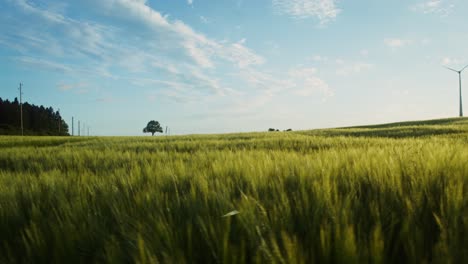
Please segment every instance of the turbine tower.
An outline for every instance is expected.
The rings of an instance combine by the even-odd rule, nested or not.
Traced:
[[[459,77],[459,108],[460,106],[459,112],[459,116],[462,117],[463,117],[462,97],[461,80],[461,74],[468,66],[467,64],[465,67],[460,70],[456,70],[452,68],[446,67],[448,69],[457,73],[458,73]]]

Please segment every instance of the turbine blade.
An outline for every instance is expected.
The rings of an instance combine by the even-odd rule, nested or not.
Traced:
[[[446,68],[450,70],[458,73],[459,71],[456,70],[446,66],[443,66]]]
[[[461,72],[467,68],[468,66],[467,64],[462,70],[459,71]]]

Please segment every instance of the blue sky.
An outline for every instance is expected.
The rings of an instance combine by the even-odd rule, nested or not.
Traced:
[[[464,0],[249,0],[91,0],[73,1],[43,0],[2,0],[0,7],[0,97],[12,99],[18,95],[18,82],[24,83],[24,100],[36,104],[58,108],[70,126],[72,116],[89,126],[93,135],[142,135],[142,129],[150,119],[158,120],[164,127],[169,126],[173,134],[265,131],[270,127],[295,130],[458,116],[458,76],[441,66],[460,68],[468,64],[468,1]],[[468,85],[467,72],[462,80]]]

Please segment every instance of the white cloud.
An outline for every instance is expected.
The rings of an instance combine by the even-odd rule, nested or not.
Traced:
[[[245,69],[234,75],[239,77],[246,82],[249,86],[263,91],[270,96],[281,91],[289,89],[295,86],[294,82],[289,78],[281,78],[280,76],[269,73],[251,69]]]
[[[265,63],[265,59],[262,57],[256,54],[251,50],[245,46],[246,39],[243,39],[238,42],[231,44],[225,48],[218,51],[220,56],[226,60],[236,64],[240,68],[245,68],[251,65],[260,65]]]
[[[67,91],[73,89],[74,87],[72,85],[68,84],[62,84],[58,86],[58,89],[63,91]]]
[[[179,68],[182,68],[179,66],[177,66],[172,62],[166,59],[162,58],[153,58],[155,59],[151,60],[151,66],[156,68],[158,69],[162,69],[167,72],[175,75],[178,74],[182,73],[181,72]]]
[[[310,59],[316,64],[320,64],[322,68],[326,68],[335,71],[336,75],[345,76],[349,76],[349,75],[361,73],[372,69],[375,67],[372,63],[361,61],[348,61],[341,58],[331,58],[324,56],[319,55],[315,55]],[[359,52],[360,56],[364,58],[368,57],[369,51],[364,49]],[[311,68],[313,69],[309,69],[309,74],[312,74],[312,70],[315,68]]]
[[[323,80],[317,77],[313,76],[312,76],[305,79],[302,84],[302,87],[296,90],[295,93],[302,96],[310,96],[317,92],[321,93],[323,97],[323,99],[334,96],[334,92],[330,89],[329,85]]]
[[[442,65],[446,66],[452,63],[452,59],[448,57],[444,57],[442,60]]]
[[[74,84],[70,83],[60,83],[58,84],[57,85],[57,89],[61,90],[62,91],[66,91],[75,90],[79,88],[83,88],[89,85],[86,83],[78,83]]]
[[[193,40],[188,40],[183,43],[183,46],[190,57],[200,66],[204,68],[213,68],[214,64],[210,57],[211,57],[212,53],[212,50],[205,50],[197,41]],[[211,51],[211,54],[207,54],[209,53],[206,51]]]
[[[186,92],[195,89],[220,95],[228,93],[230,85],[217,77],[217,66],[227,67],[234,71],[265,63],[265,59],[247,47],[245,39],[235,42],[217,41],[197,32],[180,20],[172,20],[149,7],[144,0],[135,1],[125,0],[105,0],[97,2],[87,2],[99,15],[110,16],[123,22],[119,28],[89,21],[78,20],[44,9],[48,6],[38,6],[23,0],[12,2],[20,11],[17,16],[5,17],[8,27],[0,39],[0,44],[16,50],[22,55],[15,60],[25,66],[61,72],[68,74],[89,74],[124,80],[128,77],[136,77],[143,73],[159,73],[162,68],[165,72],[164,79],[185,85],[178,92]],[[136,32],[131,28],[126,26],[129,20],[144,26],[143,33]],[[29,19],[38,22],[22,26],[21,15],[28,15]],[[124,70],[125,76],[113,74],[116,69]],[[171,89],[181,88],[182,85],[165,86]],[[49,30],[44,31],[41,26],[47,22]],[[193,68],[201,68],[197,72]],[[165,55],[169,53],[177,56]],[[82,65],[87,65],[85,70]],[[148,34],[148,30],[154,34]],[[140,40],[144,37],[145,41]]]
[[[297,68],[289,70],[289,76],[294,84],[294,88],[293,92],[298,95],[303,96],[310,96],[316,93],[322,94],[323,99],[334,96],[334,92],[325,81],[317,76],[317,68],[301,67],[303,68]]]
[[[317,69],[315,68],[296,68],[290,70],[289,73],[290,76],[296,78],[307,78],[316,74],[317,73]]]
[[[84,22],[68,18],[60,14],[55,13],[42,7],[38,7],[29,2],[20,0],[14,3],[25,13],[29,15],[28,20],[33,21],[26,25],[19,19],[8,22],[17,27],[10,27],[11,34],[20,39],[21,44],[17,48],[17,50],[34,53],[41,51],[57,57],[66,54],[70,56],[83,56],[87,57],[91,56],[96,59],[102,59],[103,54],[111,48],[111,41],[107,41],[115,31],[113,28],[90,22]],[[49,30],[44,30],[44,22]]]
[[[345,62],[341,63],[341,67],[336,70],[336,75],[347,76],[353,74],[361,73],[361,72],[369,70],[375,67],[374,66],[374,65],[369,63],[359,62],[349,64]]]
[[[197,84],[198,82],[198,86],[204,86],[210,89],[215,93],[219,95],[224,95],[224,90],[225,90],[220,84],[220,80],[209,76],[205,74],[197,68],[193,68],[190,75],[191,81],[192,83]]]
[[[397,38],[388,38],[384,40],[384,44],[393,49],[401,48],[411,44],[413,42],[410,40],[403,39]]]
[[[344,65],[345,63],[345,61],[341,59],[335,59],[335,63],[338,65]]]
[[[323,25],[331,21],[335,20],[338,15],[341,11],[337,6],[337,0],[272,0],[273,7],[278,14],[287,15],[296,18],[301,19],[313,17],[317,19],[321,25]]]
[[[195,31],[189,26],[179,20],[171,21],[166,17],[162,16],[159,12],[150,7],[143,2],[124,0],[105,0],[106,6],[111,9],[116,8],[122,8],[126,10],[127,19],[131,19],[142,22],[147,26],[157,31],[162,31],[173,35],[181,47],[185,49],[186,54],[194,60],[200,67],[211,68],[215,67],[214,59],[222,59],[226,61],[233,62],[240,67],[262,64],[265,60],[246,47],[241,43],[235,43],[231,44],[218,41],[208,38],[204,35]]]
[[[431,44],[431,39],[425,38],[426,39],[422,39],[420,42],[420,43],[422,46],[426,46]]]
[[[84,21],[47,11],[48,15],[42,15],[43,8],[30,4],[26,13],[32,14],[38,19],[48,21],[54,30],[64,35],[58,36],[47,31],[41,31],[40,23],[33,24],[21,33],[37,41],[21,41],[25,54],[16,61],[31,67],[63,72],[72,75],[90,75],[111,78],[143,88],[150,89],[152,98],[164,97],[179,102],[207,100],[207,98],[222,96],[232,101],[253,95],[260,105],[270,101],[273,97],[283,92],[304,96],[321,96],[325,98],[334,94],[326,82],[317,75],[317,69],[309,67],[296,68],[289,71],[272,73],[264,70],[265,59],[248,47],[248,40],[244,38],[236,42],[215,40],[198,32],[180,20],[172,20],[148,6],[146,1],[114,0],[103,0],[91,3],[96,9],[97,15],[112,16],[113,20],[121,23],[114,27],[89,21]],[[78,91],[70,84],[63,84],[59,89]],[[10,39],[0,36],[1,41],[11,42],[15,38]],[[142,31],[136,31],[129,25],[141,27]],[[55,43],[56,48],[50,49],[48,43]],[[227,71],[232,73],[226,78],[222,75]],[[147,79],[149,74],[154,75],[154,79]],[[10,34],[17,34],[12,29]],[[245,90],[248,94],[242,95]]]
[[[407,90],[391,90],[391,95],[395,97],[405,97],[409,95],[411,93]]]
[[[465,66],[462,64],[466,63],[464,64],[468,63],[467,60],[465,60],[461,58],[454,58],[446,56],[441,59],[441,63],[443,66],[456,67],[461,67]]]
[[[187,0],[187,4],[189,5],[193,5],[194,0]]]
[[[286,92],[302,96],[310,96],[314,95],[321,96],[324,98],[330,97],[334,95],[333,91],[329,86],[326,81],[318,77],[318,72],[316,68],[310,67],[297,67],[289,70],[286,75],[261,72],[253,70],[249,70],[241,71],[240,77],[247,82],[249,86],[254,87],[264,92],[266,96],[270,97],[278,93]]]
[[[17,57],[15,60],[19,63],[26,66],[32,66],[38,69],[54,71],[64,73],[71,73],[76,72],[76,70],[69,66],[61,63],[48,60],[39,58],[27,57],[23,56],[21,57]]]
[[[88,90],[82,88],[88,86],[88,84],[83,82],[80,83],[73,84],[69,83],[68,84],[64,83],[61,83],[57,85],[57,88],[62,91],[68,91],[75,90],[76,93],[85,93],[83,92]]]
[[[210,21],[207,17],[201,15],[200,17],[199,15],[200,20],[203,24],[207,24],[211,22]]]
[[[26,12],[31,14],[38,15],[44,18],[50,22],[57,23],[63,23],[65,22],[65,18],[61,15],[50,11],[37,8],[25,0],[17,0],[15,3]]]
[[[425,1],[418,4],[417,4],[412,7],[413,10],[419,12],[426,14],[436,14],[442,16],[446,16],[450,14],[453,10],[455,6],[451,0],[423,0]]]
[[[107,96],[103,96],[96,99],[97,102],[106,103],[113,103],[117,102],[117,98],[116,100],[113,96],[109,95]]]
[[[325,56],[317,55],[315,55],[310,58],[311,61],[319,63],[324,62],[322,63],[327,63],[329,62],[329,58]]]

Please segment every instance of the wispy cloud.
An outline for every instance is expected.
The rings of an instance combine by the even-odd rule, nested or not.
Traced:
[[[184,68],[182,72],[178,74],[171,80],[148,78],[129,78],[130,83],[135,86],[140,86],[150,90],[150,100],[163,97],[178,102],[182,102],[199,101],[210,96],[224,96],[230,94],[231,90],[221,84],[221,80],[206,74],[201,70],[195,67],[189,67]]]
[[[294,86],[295,90],[293,92],[298,95],[303,96],[310,96],[314,94],[321,94],[323,100],[326,100],[326,98],[334,96],[334,92],[329,86],[327,82],[317,76],[317,69],[315,68],[301,67],[303,68],[296,68],[289,71],[289,75],[293,82],[294,82]]]
[[[370,63],[361,62],[347,63],[343,62],[340,66],[336,71],[336,74],[339,75],[344,76],[348,76],[352,74],[356,74],[373,69],[374,65]]]
[[[145,0],[132,1],[126,0],[103,0],[98,2],[87,1],[86,5],[103,17],[102,22],[111,17],[114,26],[105,23],[73,18],[56,11],[24,1],[14,2],[22,15],[29,15],[38,22],[25,27],[21,23],[21,16],[8,23],[11,27],[4,36],[0,36],[0,46],[4,42],[12,44],[19,38],[21,45],[15,49],[22,55],[16,58],[17,62],[36,69],[56,71],[69,75],[89,75],[109,78],[150,90],[152,98],[166,98],[179,102],[197,101],[212,97],[242,98],[243,91],[254,91],[257,103],[262,104],[268,102],[271,98],[285,91],[302,96],[318,96],[327,97],[333,95],[326,81],[319,77],[316,70],[296,68],[290,71],[276,72],[267,71],[265,66],[267,62],[264,57],[248,47],[248,39],[242,39],[235,41],[217,40],[206,36],[179,20],[171,19],[150,7]],[[75,84],[60,84],[59,89],[65,91],[79,91]],[[41,30],[41,23],[48,23],[49,30]],[[136,32],[132,26],[136,26],[143,29]],[[227,71],[231,75],[224,79]]]
[[[424,1],[413,6],[412,7],[413,10],[419,12],[426,14],[436,14],[442,16],[446,16],[450,14],[453,10],[455,8],[455,4],[450,0],[424,0]]]
[[[289,71],[289,75],[292,77],[297,78],[307,78],[316,74],[317,73],[317,69],[315,68],[309,67],[311,68],[296,68]]]
[[[216,65],[215,60],[222,60],[236,63],[238,65],[245,65],[245,58],[257,58],[246,62],[250,65],[262,64],[265,60],[242,44],[236,43],[232,44],[211,39],[202,34],[197,32],[180,20],[171,21],[160,13],[147,5],[145,1],[137,1],[117,0],[115,1],[105,0],[106,7],[110,9],[126,9],[125,18],[142,22],[147,26],[158,32],[162,31],[172,36],[171,40],[178,46],[184,49],[187,55],[193,59],[199,66],[207,68],[212,68]]]
[[[205,24],[211,23],[210,22],[210,20],[206,17],[202,15],[199,16],[201,22]]]
[[[372,69],[376,66],[372,63],[364,61],[368,56],[369,52],[364,49],[359,52],[360,60],[345,60],[341,58],[335,58],[337,59],[330,58],[326,56],[316,55],[313,56],[309,59],[316,65],[320,65],[324,67],[333,68],[336,74],[340,76],[348,76],[361,73]]]
[[[440,63],[444,66],[457,67],[462,67],[468,64],[468,60],[460,58],[455,58],[447,56],[442,58]]]
[[[63,73],[63,74],[71,76],[83,74],[87,76],[97,76],[116,79],[119,78],[110,72],[106,68],[99,65],[94,65],[90,64],[88,67],[84,68],[80,65],[68,64],[57,60],[47,59],[39,57],[24,56],[13,57],[13,61],[23,66],[23,67],[33,69],[37,71],[49,71]]]
[[[88,84],[84,82],[80,82],[78,83],[59,83],[57,86],[57,87],[60,91],[69,92],[73,92],[76,94],[84,94],[88,93],[88,89],[85,88],[89,85]]]
[[[65,18],[61,15],[47,10],[40,9],[36,7],[32,4],[25,0],[15,0],[16,4],[26,12],[30,14],[41,16],[50,22],[57,23],[63,23],[65,22]]]
[[[246,39],[242,39],[241,41],[234,43],[230,44],[227,48],[219,53],[219,56],[233,63],[242,69],[248,67],[252,65],[260,65],[265,63],[265,59],[263,57],[256,54],[251,50],[245,46]]]
[[[287,78],[283,78],[278,75],[275,75],[271,73],[250,69],[245,69],[234,75],[248,84],[248,86],[256,89],[261,91],[270,96],[283,90],[288,89],[294,86],[294,84],[291,80]]]
[[[69,84],[60,84],[58,87],[59,90],[66,91],[73,89],[73,86]]]
[[[75,72],[73,68],[67,65],[61,63],[48,60],[39,58],[27,57],[18,57],[14,59],[16,60],[16,62],[21,64],[25,66],[30,66],[43,70],[47,70],[64,73],[70,73]]]
[[[113,103],[118,101],[112,96],[103,96],[96,99],[97,102],[106,103]]]
[[[272,0],[273,7],[278,14],[287,15],[296,18],[301,19],[308,18],[312,17],[318,19],[319,23],[323,25],[331,21],[335,20],[338,15],[341,11],[337,6],[337,0]]]
[[[313,56],[309,58],[309,60],[317,63],[327,63],[329,62],[329,58],[325,56],[319,55],[313,55]]]
[[[228,86],[216,77],[217,66],[230,67],[233,71],[265,63],[265,59],[246,46],[246,41],[231,42],[214,40],[196,31],[180,20],[172,20],[148,6],[146,1],[106,0],[95,2],[85,2],[104,16],[111,16],[115,19],[122,20],[122,26],[116,27],[89,21],[78,20],[49,10],[47,5],[36,5],[27,1],[22,0],[15,2],[9,2],[17,7],[20,15],[6,17],[8,28],[0,38],[0,44],[16,50],[23,55],[14,59],[19,63],[31,67],[62,72],[68,74],[85,73],[98,74],[105,77],[115,78],[115,71],[125,71],[128,76],[152,73],[164,68],[167,80],[195,80],[192,89],[200,89],[222,95]],[[139,35],[126,25],[129,20],[138,23],[156,34],[144,34],[146,41],[142,42]],[[28,15],[30,19],[38,22],[22,26],[21,15]],[[48,30],[44,31],[41,27],[46,22]],[[196,71],[192,68],[202,68]],[[81,67],[87,65],[86,70]],[[178,54],[171,56],[165,54]]]
[[[88,84],[84,82],[80,82],[82,83],[60,83],[57,85],[58,89],[63,91],[67,91],[80,88],[86,87]]]
[[[385,45],[393,49],[401,48],[409,45],[413,42],[410,40],[398,38],[388,38],[384,40]]]
[[[316,96],[324,98],[330,97],[334,95],[333,91],[329,86],[327,82],[318,76],[318,71],[316,68],[308,67],[296,67],[291,69],[285,74],[276,74],[261,72],[253,70],[242,71],[240,75],[249,85],[263,91],[265,96],[269,97],[280,93],[285,92],[302,96]]]
[[[16,32],[12,32],[16,38],[22,39],[23,47],[31,51],[42,50],[57,56],[66,54],[70,56],[91,56],[97,59],[102,59],[107,50],[111,48],[112,44],[109,40],[115,32],[113,28],[88,21],[85,22],[69,18],[61,14],[48,10],[48,6],[42,7],[37,6],[25,0],[19,0],[14,3],[25,13],[29,15],[28,19],[38,23],[30,23],[26,25],[21,20],[9,21],[10,23],[19,27],[11,29]],[[43,24],[46,24],[48,30],[43,30]]]

